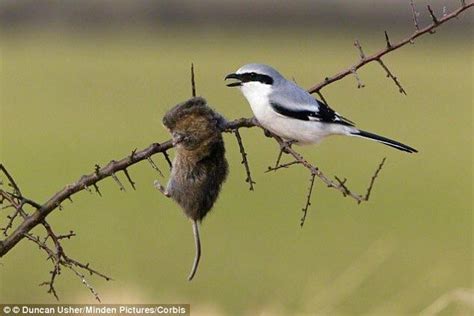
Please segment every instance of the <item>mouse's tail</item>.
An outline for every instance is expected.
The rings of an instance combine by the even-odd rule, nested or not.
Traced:
[[[201,248],[199,230],[198,221],[196,220],[192,220],[193,228],[193,233],[195,241],[195,250],[196,248],[195,256],[192,268],[190,273],[188,277],[188,279],[190,282],[193,278],[197,270],[199,263],[201,255]]]

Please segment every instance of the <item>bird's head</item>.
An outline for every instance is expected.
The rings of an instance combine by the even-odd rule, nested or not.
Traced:
[[[246,89],[247,90],[253,90],[257,91],[262,89],[267,90],[284,79],[282,75],[276,70],[268,65],[254,63],[245,65],[240,68],[234,73],[228,74],[224,80],[233,79],[237,80],[226,85],[229,87],[240,87],[244,93]]]

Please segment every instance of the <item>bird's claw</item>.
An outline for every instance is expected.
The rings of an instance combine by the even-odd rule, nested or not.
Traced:
[[[280,145],[280,147],[281,151],[287,154],[289,153],[288,149],[297,141],[293,140],[287,140],[289,141],[284,140]]]

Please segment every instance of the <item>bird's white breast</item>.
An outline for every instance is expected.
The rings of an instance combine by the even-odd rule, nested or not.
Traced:
[[[269,100],[269,96],[272,91],[271,86],[263,84],[256,82],[247,82],[241,86],[241,90],[243,94],[249,103],[253,112],[255,116],[259,121],[261,123],[266,120],[268,115],[270,114],[268,111],[270,107]]]
[[[241,91],[249,103],[255,116],[262,126],[274,133],[287,140],[293,140],[297,141],[301,144],[312,144],[320,142],[324,138],[330,135],[337,134],[346,134],[350,128],[337,124],[330,124],[313,121],[305,121],[287,117],[275,112],[269,102],[269,96],[272,91],[272,86],[254,82],[248,82],[241,86]]]

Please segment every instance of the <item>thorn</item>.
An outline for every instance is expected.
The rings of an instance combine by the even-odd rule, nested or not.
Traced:
[[[319,90],[315,92],[319,95],[319,97],[321,98],[321,102],[322,100],[327,106],[328,104],[325,98]]]
[[[357,86],[360,90],[360,88],[364,88],[365,86],[361,80],[354,66],[352,69],[351,67],[351,71],[355,78],[356,78],[358,86]]]
[[[375,181],[383,167],[386,161],[386,157],[384,157],[379,165],[371,179],[365,196],[363,199],[364,201],[368,201]],[[361,201],[362,200],[359,200],[359,204]]]
[[[256,183],[252,178],[250,169],[247,157],[247,153],[246,153],[240,133],[238,129],[235,129],[234,133],[238,144],[242,159],[241,164],[243,164],[246,172],[246,180],[245,180],[249,185],[249,189],[250,191],[254,191],[254,184],[257,184]]]
[[[421,29],[419,29],[418,18],[419,14],[416,10],[415,3],[414,5],[414,0],[410,0],[410,4],[412,11],[413,20],[416,32],[417,32]]]
[[[169,167],[171,171],[172,165],[172,163],[167,152],[165,151],[162,152],[162,153],[166,160],[169,166]]]
[[[135,183],[131,178],[129,174],[127,169],[124,169],[123,172],[125,173],[126,177],[131,185],[134,191],[135,189],[136,191]]]
[[[119,179],[115,173],[112,173],[111,177],[112,175],[112,177],[115,181],[119,187],[120,189],[120,191],[124,191],[125,192],[126,190],[122,183],[121,183]]]
[[[94,188],[97,194],[101,197],[102,197],[102,195],[97,184],[95,183],[93,183]],[[92,193],[91,190],[90,192]]]
[[[395,84],[398,88],[400,93],[407,95],[406,91],[404,89],[398,79],[390,70],[385,64],[380,57],[379,59],[377,59],[378,62],[385,71],[387,77],[392,79]]]
[[[439,24],[439,22],[432,9],[430,5],[427,5],[428,10],[432,19],[434,24],[437,25]]]
[[[94,171],[97,176],[99,176],[100,167],[99,164],[95,164]]]
[[[306,200],[306,204],[304,208],[302,209],[303,215],[300,220],[300,226],[303,227],[306,219],[308,209],[311,204],[311,198],[314,184],[316,173],[312,172],[311,171],[310,185],[308,191],[307,199]]]
[[[130,156],[130,160],[133,161],[134,160],[137,149],[136,147],[134,150],[133,149]]]
[[[146,158],[152,167],[154,169],[159,173],[161,177],[164,177],[163,173],[161,171],[157,166],[151,157]]]
[[[390,49],[392,47],[387,31],[384,31],[386,43],[386,47]]]
[[[191,77],[192,93],[192,97],[196,97],[196,89],[195,80],[194,65],[195,64],[191,63]]]
[[[360,42],[356,39],[354,43],[354,45],[359,51],[360,56],[361,60],[365,60],[366,57],[364,53],[361,44],[360,46]]]

